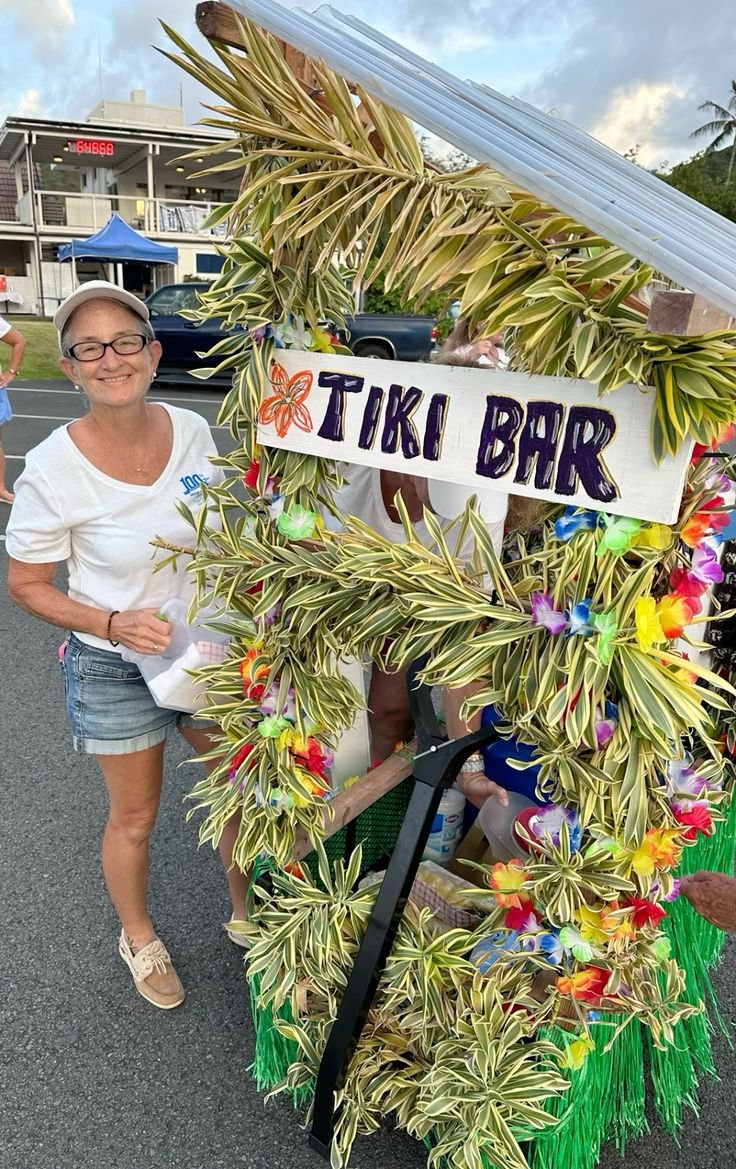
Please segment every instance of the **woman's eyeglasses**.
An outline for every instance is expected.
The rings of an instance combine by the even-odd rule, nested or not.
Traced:
[[[68,355],[77,361],[86,362],[100,359],[108,347],[121,356],[132,355],[141,352],[149,342],[149,338],[141,334],[131,334],[119,337],[110,342],[92,341],[87,341],[76,344],[68,349]]]

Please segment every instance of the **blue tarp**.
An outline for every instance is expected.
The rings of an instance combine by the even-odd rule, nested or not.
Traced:
[[[108,222],[98,233],[85,239],[75,239],[59,247],[58,256],[61,261],[73,258],[93,258],[101,260],[176,264],[178,257],[177,249],[153,242],[130,227],[118,214],[114,213]]]

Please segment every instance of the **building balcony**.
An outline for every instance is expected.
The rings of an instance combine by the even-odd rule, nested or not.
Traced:
[[[96,233],[107,223],[112,213],[116,212],[131,226],[146,235],[164,235],[173,239],[193,236],[203,240],[225,236],[226,226],[222,223],[211,229],[203,229],[202,224],[211,210],[222,204],[205,200],[191,201],[94,194],[60,191],[36,190],[34,206],[30,192],[26,192],[16,205],[15,218],[0,220],[0,231],[4,228],[36,229],[43,235],[60,235],[65,238],[82,237]]]

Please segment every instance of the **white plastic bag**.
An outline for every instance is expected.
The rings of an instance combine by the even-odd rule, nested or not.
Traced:
[[[161,606],[159,612],[172,624],[172,638],[164,653],[157,655],[144,655],[125,649],[121,657],[137,664],[156,704],[161,707],[187,713],[195,713],[205,705],[204,686],[186,672],[225,659],[229,638],[225,635],[204,627],[205,622],[215,616],[215,610],[202,610],[193,624],[186,621],[187,605],[182,601],[175,598]]]

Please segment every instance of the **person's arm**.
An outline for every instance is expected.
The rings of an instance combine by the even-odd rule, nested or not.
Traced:
[[[11,346],[11,356],[8,366],[0,375],[0,388],[7,386],[18,373],[26,345],[25,337],[16,328],[12,327],[0,338],[7,345]]]
[[[483,769],[482,757],[478,754],[471,756],[470,763],[477,763],[477,768],[461,772],[456,781],[456,786],[465,796],[468,801],[480,808],[489,797],[496,797],[502,806],[508,806],[508,796],[505,789],[489,779]],[[444,689],[442,699],[448,735],[450,739],[460,738],[480,728],[481,719],[480,713],[475,714],[467,723],[460,718],[460,710],[465,700],[478,690],[478,684],[474,683],[461,688]]]
[[[720,872],[699,871],[694,874],[683,876],[680,881],[680,892],[687,899],[698,914],[720,929],[731,932],[736,931],[736,878]]]
[[[101,609],[72,600],[53,584],[58,566],[54,563],[25,563],[9,557],[8,588],[11,598],[20,608],[54,626],[64,629],[71,629],[103,639],[108,639],[138,653],[145,654],[158,653],[168,645],[172,635],[171,624],[156,617],[156,609],[129,610],[115,613],[110,620],[113,609]]]

